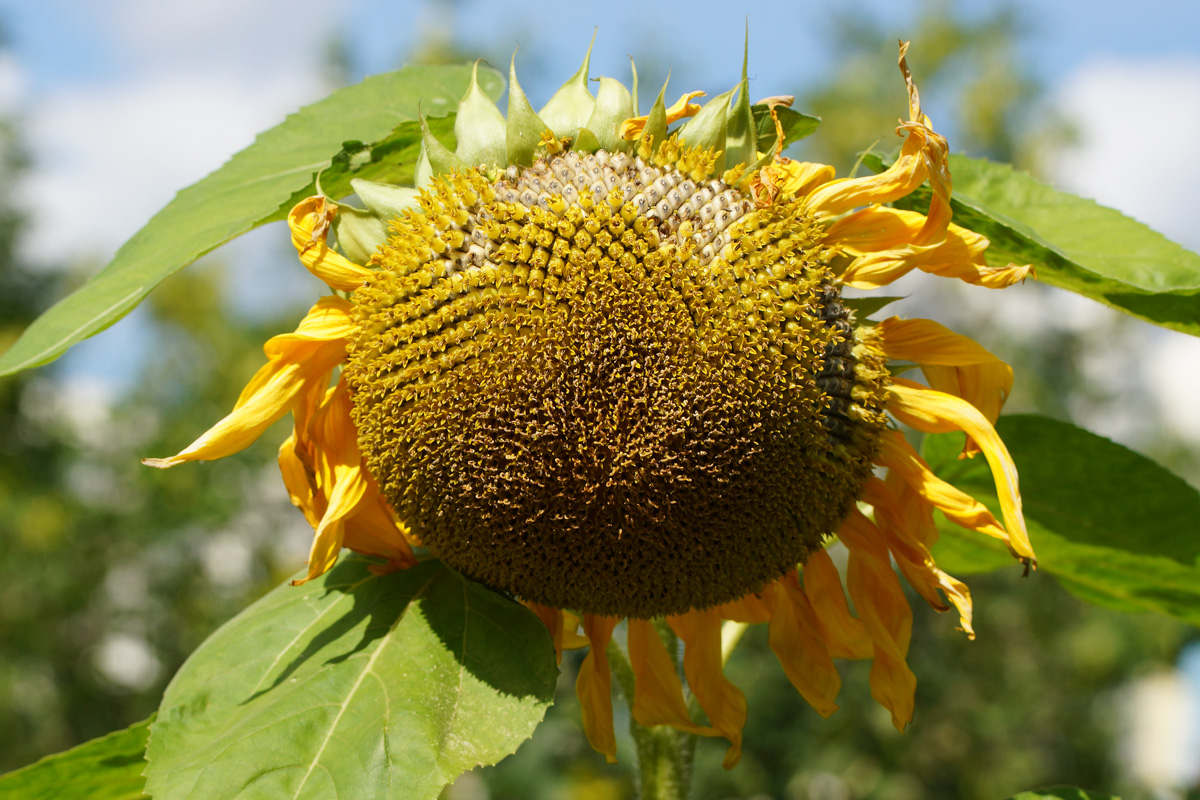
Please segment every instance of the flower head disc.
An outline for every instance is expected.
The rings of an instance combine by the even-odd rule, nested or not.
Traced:
[[[700,155],[669,140],[654,161],[606,151],[557,153],[523,170],[513,167],[494,185],[476,171],[435,180],[422,199],[423,211],[402,216],[373,261],[379,267],[353,298],[360,333],[351,343],[345,372],[366,464],[396,512],[438,556],[473,578],[539,603],[591,613],[642,618],[714,606],[756,591],[806,558],[846,517],[869,474],[883,422],[882,354],[857,341],[821,240],[824,233],[796,198],[762,209],[724,181],[689,170]]]

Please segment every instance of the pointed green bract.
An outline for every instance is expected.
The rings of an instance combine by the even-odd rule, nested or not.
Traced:
[[[466,164],[434,137],[430,130],[425,118],[421,115],[422,149],[421,157],[427,160],[431,176],[446,174],[456,171],[462,172],[467,170]],[[416,186],[420,187],[424,185],[419,179]]]
[[[479,86],[477,79],[479,62],[477,60],[470,84],[458,107],[455,128],[457,143],[456,155],[462,162],[471,167],[484,166],[507,167],[506,141],[506,120],[496,105]]]
[[[657,97],[648,115],[645,127],[637,141],[638,148],[645,141],[651,142],[652,147],[656,147],[665,139],[667,127],[666,116],[666,109],[664,99],[667,86],[667,82],[665,82]]]
[[[572,145],[572,149],[587,153],[591,153],[595,152],[601,148],[601,144],[596,135],[589,128],[584,127],[579,129]]]
[[[508,112],[506,126],[506,144],[508,163],[524,167],[531,166],[536,157],[542,134],[550,128],[533,109],[517,80],[514,55],[510,68]]]
[[[578,129],[586,125],[596,103],[587,86],[592,44],[589,44],[586,56],[581,67],[550,99],[538,114],[557,137],[574,137]]]
[[[339,204],[337,213],[332,223],[338,246],[344,255],[356,264],[365,265],[376,250],[387,239],[387,225],[374,213],[356,208],[347,204]]]
[[[640,116],[639,109],[639,83],[635,60],[630,55],[631,76],[631,95],[633,106],[633,116]]]
[[[405,210],[419,207],[419,192],[415,188],[353,178],[350,182],[352,188],[369,211],[384,220],[398,216]]]
[[[629,90],[617,80],[602,76],[593,111],[585,127],[594,133],[600,147],[612,151],[629,149],[631,143],[622,139],[618,130],[624,121],[635,116],[633,101]]]
[[[722,151],[715,164],[715,172],[719,174],[725,170],[725,156],[724,151],[726,146],[729,108],[732,97],[737,90],[735,88],[713,98],[701,108],[699,112],[679,130],[679,139],[686,145],[693,148],[714,149]]]
[[[727,124],[727,134],[725,158],[725,167],[730,168],[740,164],[751,165],[758,161],[756,128],[749,99],[748,66],[748,32],[743,62],[742,78],[737,88],[737,98],[730,108]]]

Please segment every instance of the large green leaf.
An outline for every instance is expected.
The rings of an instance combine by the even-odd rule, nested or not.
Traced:
[[[258,136],[255,142],[210,175],[182,191],[123,246],[103,270],[36,320],[0,359],[0,376],[50,362],[76,343],[108,327],[134,308],[159,282],[211,250],[261,224],[283,218],[292,200],[312,193],[315,174],[335,165],[321,186],[331,197],[348,187],[349,176],[381,180],[411,174],[419,144],[418,109],[427,115],[443,116],[452,111],[470,82],[470,66],[408,67],[346,87],[288,117],[283,123]],[[503,80],[491,70],[481,71],[481,83],[494,98],[503,91]]]
[[[143,792],[146,781],[142,774],[145,764],[144,755],[151,719],[146,719],[128,728],[85,743],[67,751],[46,757],[31,765],[0,777],[0,797],[24,800],[139,800],[147,796]]]
[[[1071,591],[1087,601],[1126,612],[1158,611],[1197,625],[1200,621],[1200,492],[1158,464],[1114,442],[1064,422],[1031,415],[1002,416],[996,428],[1010,450],[1019,473],[1025,516],[1040,569],[1052,574]],[[926,437],[922,453],[940,476],[978,498],[994,510],[998,508],[992,477],[983,457],[958,460],[963,436],[944,434]],[[939,564],[951,574],[964,574],[1014,564],[1003,547],[994,541],[946,523],[934,552]]]
[[[950,166],[953,177],[952,203],[955,222],[987,236],[992,241],[986,256],[992,266],[1033,263],[1040,281],[1079,293],[1135,316],[1175,330],[1200,336],[1200,256],[1173,242],[1143,224],[1091,200],[1058,190],[1006,165],[951,154]],[[928,204],[927,190],[896,204],[919,208]]]
[[[1056,786],[1043,789],[1023,792],[1013,796],[1008,800],[1122,800],[1119,796],[1089,791],[1069,786]]]
[[[220,629],[195,652],[168,686],[149,744],[148,791],[158,800],[187,797],[436,798],[443,787],[465,770],[502,759],[529,737],[551,702],[556,678],[555,655],[549,635],[535,615],[432,560],[382,577],[369,572],[367,560],[349,556],[320,579],[300,587],[280,586]]]

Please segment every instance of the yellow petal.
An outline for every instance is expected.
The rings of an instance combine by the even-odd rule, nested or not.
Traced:
[[[950,519],[960,526],[1001,540],[1009,545],[1009,534],[986,507],[970,496],[935,475],[926,463],[898,431],[886,432],[881,439],[877,463],[893,471],[935,508],[939,509]]]
[[[961,397],[979,409],[990,423],[994,424],[1012,388],[1013,372],[1010,366],[996,357],[972,339],[958,334],[931,320],[904,320],[892,316],[877,326],[883,351],[891,359],[918,362],[932,388]],[[969,438],[963,453],[973,457],[979,447]]]
[[[563,645],[564,649],[580,649],[588,646],[588,639],[584,636],[578,633],[582,621],[580,617],[574,613],[567,611],[563,611]]]
[[[816,187],[826,183],[834,178],[835,172],[833,166],[811,162],[802,162],[789,159],[779,159],[769,166],[775,171],[778,188],[781,194],[799,197],[809,194]]]
[[[630,618],[628,622],[628,646],[630,663],[635,677],[635,696],[632,712],[638,723],[644,726],[670,725],[680,730],[704,736],[717,736],[722,734],[713,728],[694,724],[688,712],[676,667],[652,622]]]
[[[750,624],[761,624],[771,620],[773,613],[773,591],[769,586],[761,592],[747,595],[737,600],[718,606],[718,611],[722,619],[735,621]]]
[[[293,434],[284,442],[279,451],[278,459],[285,487],[294,506],[301,510],[314,529],[320,524],[320,515],[324,510],[323,499],[319,511],[316,506],[311,479],[311,467],[307,468],[297,452],[296,438]]]
[[[803,567],[803,587],[817,618],[827,650],[832,657],[859,660],[870,658],[873,651],[870,639],[860,620],[851,615],[838,571],[827,551],[820,549],[810,554]]]
[[[891,712],[893,724],[902,732],[912,717],[916,680],[905,659],[911,637],[912,615],[897,576],[891,565],[879,532],[870,521],[855,509],[851,512],[837,533],[850,552],[846,577],[848,590],[874,646],[874,658],[870,673],[872,697]]]
[[[288,220],[292,241],[304,266],[313,274],[335,290],[353,291],[361,286],[373,274],[371,270],[355,264],[343,256],[328,248],[325,237],[337,209],[336,205],[323,196],[314,196],[301,201],[289,213]]]
[[[1035,566],[1036,562],[1024,523],[1016,469],[1006,447],[989,421],[973,405],[957,397],[930,389],[902,378],[894,378],[889,389],[889,409],[900,421],[925,433],[940,433],[961,430],[977,442],[988,462],[995,482],[1005,526],[1013,549]]]
[[[683,615],[667,617],[667,622],[684,643],[684,672],[692,692],[707,715],[713,727],[731,742],[723,762],[726,769],[730,769],[740,760],[742,732],[746,717],[746,702],[743,693],[724,677],[721,653],[721,618],[715,609],[689,611]]]
[[[696,98],[706,96],[704,91],[693,91],[682,95],[676,103],[666,109],[666,121],[668,125],[686,117],[692,117],[700,111],[701,105],[689,102]],[[635,140],[640,137],[648,121],[648,115],[628,119],[622,122],[619,131],[621,138],[628,140]]]
[[[563,635],[563,612],[558,609],[532,602],[528,602],[524,604],[535,613],[547,628],[555,648],[556,656],[556,662],[561,664]]]
[[[969,590],[964,584],[938,568],[921,535],[921,530],[926,523],[925,515],[929,515],[928,524],[932,526],[931,507],[920,501],[919,495],[911,491],[906,492],[904,505],[885,482],[873,477],[868,482],[862,499],[875,507],[876,526],[900,569],[912,587],[937,611],[949,610],[937,592],[942,591],[959,612],[960,624],[970,639],[975,638],[971,623],[973,610]],[[907,484],[899,484],[904,489],[908,489]]]
[[[793,571],[772,584],[773,611],[768,630],[768,642],[794,687],[816,711],[824,717],[830,716],[838,707],[835,700],[841,685],[840,677],[820,635],[819,623],[813,610]]]
[[[329,498],[316,530],[310,554],[308,573],[304,580],[311,580],[323,574],[333,566],[344,543],[346,521],[361,510],[360,505],[368,494],[368,477],[357,446],[357,435],[350,413],[349,389],[343,381],[330,392],[327,402],[313,416],[311,428],[314,447],[314,492]]]
[[[587,614],[583,620],[584,630],[590,644],[589,650],[579,667],[575,692],[580,702],[582,720],[585,733],[592,747],[605,756],[608,763],[616,763],[616,745],[612,714],[612,687],[611,672],[606,651],[614,628],[619,621],[617,617],[604,617]]]

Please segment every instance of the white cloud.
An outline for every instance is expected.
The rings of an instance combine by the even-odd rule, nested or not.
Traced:
[[[105,259],[181,189],[220,166],[233,153],[251,143],[256,133],[272,126],[320,90],[312,75],[260,80],[233,81],[223,77],[199,74],[151,75],[131,81],[59,91],[34,104],[29,113],[29,134],[36,165],[26,180],[23,195],[35,213],[33,227],[23,242],[29,258],[45,265],[83,257]]]
[[[1076,123],[1081,136],[1080,145],[1058,158],[1054,178],[1060,185],[1125,212],[1191,248],[1200,248],[1200,230],[1195,225],[1195,209],[1200,198],[1200,163],[1192,155],[1196,131],[1200,128],[1200,61],[1192,57],[1158,61],[1096,61],[1085,64],[1065,80],[1057,95],[1057,106],[1066,117]]]
[[[116,0],[107,4],[82,6],[77,12],[91,17],[91,27],[120,69],[114,77],[99,82],[80,80],[29,99],[27,132],[35,162],[22,193],[34,213],[34,227],[25,242],[26,254],[35,262],[49,265],[82,258],[104,261],[179,190],[220,166],[230,155],[253,142],[254,135],[282,121],[285,115],[324,94],[319,68],[337,18],[337,7],[314,0],[296,0],[284,6],[271,0],[183,0],[164,4],[155,0]],[[6,71],[0,62],[0,102],[5,98]]]
[[[1157,61],[1096,61],[1084,65],[1066,79],[1056,94],[1060,109],[1079,129],[1080,144],[1057,158],[1055,180],[1061,186],[1123,211],[1192,249],[1200,249],[1200,231],[1195,224],[1195,210],[1200,200],[1200,162],[1190,156],[1195,133],[1200,127],[1200,59],[1182,58]],[[1192,441],[1200,443],[1200,410],[1194,402],[1200,383],[1193,366],[1200,362],[1200,340],[1146,326],[1130,328],[1125,344],[1127,352],[1140,354],[1124,377],[1131,385],[1144,387],[1165,426]]]
[[[26,76],[16,59],[7,53],[0,51],[0,116],[9,116],[19,110],[26,93]]]

